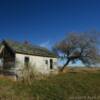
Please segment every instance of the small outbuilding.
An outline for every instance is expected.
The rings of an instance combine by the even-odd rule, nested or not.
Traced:
[[[27,43],[23,43],[15,41],[7,40],[3,40],[0,45],[0,70],[1,74],[2,72],[7,74],[8,73],[13,75],[17,75],[18,77],[20,69],[22,69],[25,67],[23,66],[28,66],[28,65],[32,66],[35,70],[35,71],[39,72],[43,74],[47,74],[51,72],[52,71],[58,70],[57,69],[57,56],[53,53],[47,49],[39,46],[34,45]]]

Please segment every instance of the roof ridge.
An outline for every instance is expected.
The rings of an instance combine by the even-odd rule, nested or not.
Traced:
[[[42,47],[38,45],[29,44],[25,44],[25,43],[13,40],[8,40],[10,39],[6,40],[8,39],[4,40],[7,44],[17,52],[25,53],[30,54],[35,54],[33,55],[37,54],[36,55],[46,56],[50,57],[48,56],[55,57],[57,56],[51,51],[44,47]]]

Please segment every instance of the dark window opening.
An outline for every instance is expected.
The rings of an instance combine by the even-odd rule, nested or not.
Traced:
[[[50,59],[50,69],[53,69],[53,61],[54,60]]]
[[[25,57],[24,62],[26,67],[27,66],[28,68],[29,62],[29,57]]]
[[[45,60],[45,64],[48,64],[48,60]]]

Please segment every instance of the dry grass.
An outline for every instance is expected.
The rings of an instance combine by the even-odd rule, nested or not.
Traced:
[[[80,68],[76,67],[78,68],[72,68],[68,67],[64,69],[62,73],[87,73],[85,72],[90,73],[96,73],[100,72],[100,68],[85,68],[87,67]]]
[[[67,73],[63,73],[56,75],[49,76],[47,79],[43,80],[33,80],[31,85],[28,85],[21,82],[16,82],[12,81],[8,78],[4,78],[3,76],[0,76],[0,98],[2,97],[2,98],[6,97],[8,99],[0,99],[2,100],[71,100],[68,98],[75,96],[100,96],[100,73],[98,70],[97,72],[93,71],[95,69],[89,70],[91,69],[82,69],[83,72],[81,72],[78,68],[76,72],[76,69],[67,69],[68,72]],[[83,71],[86,70],[86,72]],[[11,99],[12,98],[14,99]]]

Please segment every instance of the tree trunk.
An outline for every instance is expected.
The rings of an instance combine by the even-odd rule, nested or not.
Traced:
[[[69,58],[67,61],[61,69],[61,71],[63,71],[65,67],[69,64],[70,60]]]

